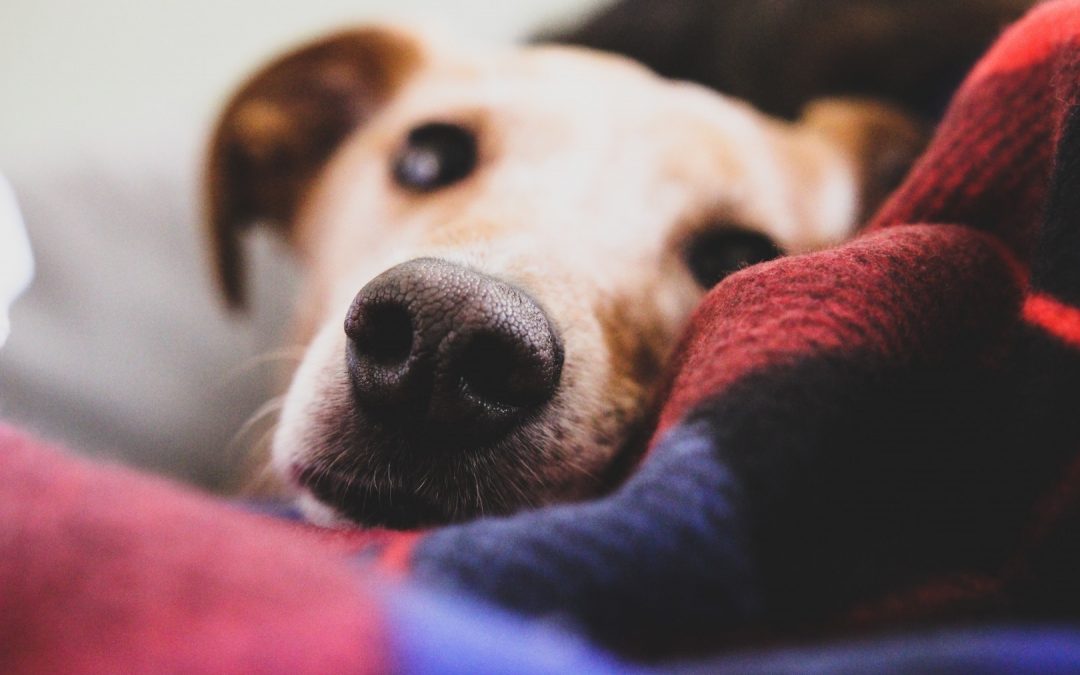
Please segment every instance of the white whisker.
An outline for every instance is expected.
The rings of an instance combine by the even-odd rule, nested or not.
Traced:
[[[220,386],[227,386],[250,374],[257,369],[270,365],[287,362],[294,364],[299,364],[305,351],[305,346],[295,345],[254,355],[226,371],[220,378]]]

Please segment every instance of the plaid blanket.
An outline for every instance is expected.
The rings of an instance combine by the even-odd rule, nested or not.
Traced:
[[[267,520],[120,470],[91,467],[55,454],[8,430],[0,438],[0,666],[5,670],[88,670],[130,664],[149,670],[431,670],[433,662],[405,660],[406,645],[443,645],[443,657],[471,647],[501,667],[525,669],[536,636],[511,621],[532,617],[632,656],[667,658],[731,647],[949,620],[1028,621],[1076,617],[1080,610],[1080,158],[1080,0],[1043,3],[1004,35],[963,84],[927,153],[861,236],[836,250],[774,261],[742,271],[719,284],[701,304],[678,351],[651,448],[625,486],[598,500],[417,533],[329,533]],[[1048,638],[1011,636],[966,664],[1036,666],[1025,646]],[[622,666],[596,653],[560,643],[549,669],[603,670]],[[487,641],[474,637],[484,624],[487,607],[501,607]],[[943,654],[941,641],[902,643],[924,654]],[[451,602],[450,619],[436,626],[441,602]],[[766,654],[738,664],[780,663]]]

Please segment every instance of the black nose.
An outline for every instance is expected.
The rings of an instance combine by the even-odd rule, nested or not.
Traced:
[[[561,341],[541,308],[522,291],[496,279],[439,259],[417,259],[391,268],[366,285],[354,299],[344,325],[348,340],[346,359],[358,401],[376,419],[406,431],[437,431],[448,435],[447,440],[481,439],[503,433],[553,397],[561,375],[564,356]]]

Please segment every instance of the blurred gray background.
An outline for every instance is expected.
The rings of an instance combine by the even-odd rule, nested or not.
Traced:
[[[244,0],[190,0],[184,3],[137,0],[4,0],[0,7],[0,171],[10,179],[22,206],[38,265],[32,290],[14,307],[12,339],[0,353],[0,418],[88,454],[112,458],[215,489],[232,489],[250,447],[264,439],[272,415],[243,428],[278,391],[290,364],[287,317],[296,273],[280,246],[266,238],[256,240],[254,310],[244,317],[228,317],[214,294],[199,233],[198,170],[205,138],[219,105],[244,75],[281,49],[320,32],[352,23],[386,19],[437,25],[463,39],[508,42],[542,26],[567,22],[603,4],[603,0],[455,0],[307,0],[303,3]]]

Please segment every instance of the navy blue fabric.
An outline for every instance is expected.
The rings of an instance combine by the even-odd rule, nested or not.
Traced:
[[[685,425],[670,433],[628,483],[609,497],[590,503],[561,506],[502,519],[490,519],[437,531],[424,539],[413,555],[412,567],[417,579],[470,593],[531,616],[546,616],[583,622],[586,633],[627,649],[637,641],[674,645],[686,638],[687,627],[702,629],[714,636],[728,627],[745,626],[760,614],[761,607],[736,509],[739,488],[731,473],[719,462],[706,425]]]
[[[742,675],[833,675],[946,674],[967,675],[978,673],[982,675],[1032,673],[1051,675],[1080,672],[1080,626],[997,626],[980,628],[947,629],[833,644],[750,652],[695,663],[665,664],[659,672],[688,675],[695,674],[738,673]]]

